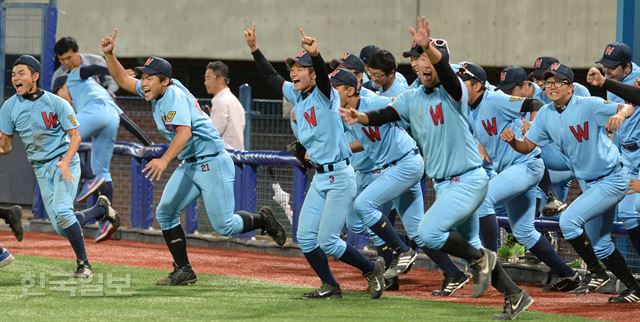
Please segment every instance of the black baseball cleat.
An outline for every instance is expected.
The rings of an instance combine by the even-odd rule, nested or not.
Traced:
[[[472,290],[472,297],[477,298],[483,295],[491,284],[492,272],[496,265],[497,259],[497,254],[490,250],[486,249],[482,249],[483,256],[471,262],[470,265],[472,269],[474,282]]]
[[[619,295],[618,296],[610,297],[608,300],[609,303],[633,303],[640,302],[640,290],[636,289],[627,289]]]
[[[183,267],[179,268],[177,266],[174,262],[173,264],[174,270],[169,274],[167,278],[160,279],[156,281],[156,286],[170,286],[185,285],[192,284],[197,282],[197,277],[191,266],[188,264]]]
[[[265,206],[260,209],[259,214],[265,222],[265,226],[262,231],[262,234],[267,234],[272,237],[275,242],[280,246],[284,246],[286,242],[286,232],[283,226],[276,219],[272,209]]]
[[[396,276],[396,277],[389,279],[385,279],[385,287],[384,289],[388,291],[396,291],[400,289],[399,284],[399,277]]]
[[[580,275],[576,272],[573,276],[569,277],[559,278],[553,283],[550,284],[543,287],[543,291],[548,292],[567,292],[572,291],[579,287],[581,283]]]
[[[373,271],[368,273],[364,275],[367,279],[368,285],[368,289],[371,298],[375,299],[379,299],[382,295],[385,288],[385,280],[384,276],[385,266],[384,260],[382,257],[378,257],[373,264],[375,265]]]
[[[342,293],[339,283],[336,286],[324,283],[320,288],[308,293],[304,293],[303,296],[304,299],[325,299],[338,298],[342,298]]]
[[[588,294],[594,292],[605,285],[610,281],[610,277],[606,272],[602,274],[598,274],[590,272],[587,272],[586,276],[582,280],[580,284],[574,291],[577,294]]]
[[[465,274],[463,274],[457,278],[449,277],[445,274],[441,289],[431,291],[432,296],[445,297],[450,296],[454,294],[457,290],[461,289],[469,282],[470,278]]]
[[[87,279],[92,277],[93,276],[93,272],[92,267],[89,263],[88,261],[84,260],[85,261],[77,259],[77,268],[75,272],[71,275],[75,278],[80,278]]]
[[[516,319],[519,315],[526,311],[534,302],[533,298],[524,290],[520,291],[522,292],[516,294],[505,296],[505,302],[503,308],[503,313],[495,315],[494,318],[496,320],[512,320]]]
[[[543,207],[542,212],[543,216],[553,216],[565,210],[568,206],[567,204],[563,202],[556,198],[553,192],[549,191],[547,194],[547,204]]]
[[[399,275],[409,270],[417,258],[417,254],[416,251],[410,248],[409,251],[398,254],[393,260],[391,264],[388,269],[384,273],[384,279],[390,279]]]
[[[10,212],[10,216],[6,220],[6,222],[10,227],[16,238],[19,242],[23,240],[23,234],[24,234],[22,222],[22,207],[16,205],[9,208]]]

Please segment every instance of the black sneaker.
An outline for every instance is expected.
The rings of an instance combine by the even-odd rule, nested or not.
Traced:
[[[173,264],[174,270],[169,274],[167,278],[161,279],[156,281],[156,285],[161,286],[172,286],[193,284],[193,283],[197,282],[197,277],[191,266],[188,264],[183,267],[179,268],[177,266],[174,262]]]
[[[608,300],[609,303],[633,303],[640,302],[640,290],[634,289],[628,289],[619,295],[614,297],[610,297]]]
[[[608,283],[610,280],[610,278],[606,272],[602,274],[598,274],[590,272],[587,272],[586,277],[582,280],[580,285],[574,290],[576,294],[585,294],[592,293]]]
[[[398,254],[393,260],[391,264],[388,269],[384,273],[384,279],[390,279],[399,275],[407,271],[413,264],[417,258],[417,254],[416,251],[410,248],[409,251]]]
[[[262,218],[265,222],[265,226],[262,231],[262,234],[267,234],[272,237],[275,242],[280,246],[284,246],[286,242],[286,232],[283,226],[276,219],[272,209],[265,206],[260,209],[259,213]]]
[[[6,222],[10,227],[16,238],[19,242],[23,240],[23,236],[22,213],[22,207],[16,205],[9,208],[11,213],[9,217],[6,220]]]
[[[482,249],[483,256],[480,258],[471,262],[470,265],[472,269],[474,282],[472,290],[472,297],[476,298],[482,296],[486,291],[491,284],[491,280],[492,272],[495,267],[497,260],[497,254],[490,250],[486,249]]]
[[[385,287],[384,289],[388,291],[395,291],[399,290],[399,277],[396,276],[396,277],[389,279],[385,279]]]
[[[87,279],[92,277],[93,275],[92,267],[89,263],[88,261],[78,260],[77,261],[77,268],[73,275],[74,278],[80,278]]]
[[[385,280],[384,276],[385,265],[383,257],[378,257],[373,264],[374,264],[374,270],[366,274],[365,276],[367,279],[368,285],[368,289],[371,298],[376,299],[381,297],[385,288]]]
[[[563,202],[556,198],[554,194],[550,191],[547,194],[547,203],[543,208],[542,212],[543,216],[553,216],[565,210],[568,206],[567,204]]]
[[[308,293],[304,293],[303,296],[304,299],[325,299],[338,298],[342,298],[342,292],[339,284],[335,286],[329,284],[323,283],[321,287],[318,289]]]
[[[505,296],[505,302],[503,308],[503,313],[494,316],[494,320],[512,320],[516,319],[519,315],[526,311],[534,302],[533,298],[523,289],[520,293],[511,295]]]
[[[558,278],[555,282],[550,284],[543,287],[543,291],[548,292],[567,292],[572,291],[579,287],[581,283],[580,275],[576,272],[574,276],[570,277]]]
[[[430,293],[434,296],[443,297],[452,296],[457,290],[461,289],[469,282],[470,278],[466,274],[462,274],[459,278],[454,278],[448,277],[445,273],[441,289],[435,290]]]

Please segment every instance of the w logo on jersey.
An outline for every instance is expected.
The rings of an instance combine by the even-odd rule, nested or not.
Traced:
[[[577,125],[576,125],[575,129],[574,126],[569,126],[569,128],[572,133],[579,143],[582,143],[583,140],[588,141],[589,139],[589,135],[588,122],[584,122],[583,126]]]
[[[615,49],[616,48],[612,46],[608,46],[605,48],[604,55],[606,56],[610,56],[613,52]]]
[[[58,115],[53,113],[54,112],[50,112],[49,111],[48,116],[46,112],[41,112],[41,115],[43,119],[44,124],[47,129],[55,128],[59,125],[58,120]]]
[[[489,136],[497,135],[497,130],[496,117],[494,117],[490,120],[482,120],[482,124],[484,128],[488,135]]]
[[[434,125],[437,126],[444,123],[444,119],[442,109],[442,103],[440,103],[435,106],[435,112],[433,106],[430,107],[430,114]]]
[[[315,111],[315,107],[312,107],[309,112],[304,112],[304,117],[311,128],[317,126],[317,121]]]
[[[381,137],[379,128],[380,127],[377,126],[373,127],[363,127],[361,128],[364,133],[369,139],[372,142],[381,141]]]

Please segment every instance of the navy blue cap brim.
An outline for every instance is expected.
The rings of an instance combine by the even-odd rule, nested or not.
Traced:
[[[141,76],[143,74],[147,74],[153,76],[153,75],[162,74],[162,73],[153,68],[152,68],[148,66],[140,66],[134,68],[134,71],[137,76]],[[166,75],[164,76],[168,76],[170,75]]]
[[[601,64],[606,67],[609,68],[613,68],[623,63],[623,62],[612,60],[608,58],[601,58],[600,60],[596,61],[596,63]]]
[[[300,59],[296,58],[290,58],[292,57],[285,59],[285,63],[289,69],[290,68],[294,66],[293,65],[297,64],[303,67],[313,67],[313,65],[312,64],[308,65],[306,65],[300,62]]]
[[[548,70],[550,71],[545,71],[541,78],[544,80],[546,80],[551,77],[556,77],[557,79],[571,81],[569,82],[573,82],[571,79],[562,75],[556,75],[558,74],[554,71],[552,71]]]
[[[496,88],[503,91],[507,90],[511,90],[512,89],[519,84],[516,82],[503,82],[505,83],[501,83],[496,86]]]

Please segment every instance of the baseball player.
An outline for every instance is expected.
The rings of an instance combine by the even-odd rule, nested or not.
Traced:
[[[377,89],[377,93],[381,96],[392,97],[396,97],[408,89],[405,78],[404,82],[398,79],[396,75],[400,73],[396,73],[397,67],[395,57],[388,50],[381,49],[372,54],[367,64],[368,72],[372,82]]]
[[[544,83],[543,75],[553,64],[561,62],[557,58],[549,56],[544,56],[536,58],[534,62],[532,71],[528,75],[529,80],[538,86],[536,90],[536,94],[533,95],[542,101],[546,104],[550,103],[552,101],[543,93]],[[591,95],[589,91],[583,84],[577,83],[573,83],[574,87],[574,95],[582,97],[590,97]]]
[[[365,97],[372,96],[376,96],[375,92],[365,87],[362,87],[362,85],[366,76],[365,69],[366,67],[363,61],[357,56],[353,54],[349,53],[344,53],[339,59],[335,59],[331,61],[330,66],[333,70],[340,68],[349,70],[357,76],[359,92],[360,96]]]
[[[634,109],[631,105],[614,103],[595,97],[580,97],[572,94],[574,74],[568,66],[556,62],[543,75],[545,90],[552,103],[545,105],[539,112],[523,140],[516,139],[511,129],[506,129],[501,135],[502,139],[509,143],[514,150],[527,155],[538,146],[543,146],[551,142],[558,143],[569,159],[575,175],[582,183],[583,192],[564,212],[560,219],[560,225],[564,238],[569,242],[586,264],[589,272],[575,292],[579,294],[591,293],[608,283],[610,279],[600,261],[629,289],[618,296],[609,298],[609,302],[636,302],[640,300],[640,287],[629,270],[620,252],[615,248],[610,235],[613,224],[616,204],[624,197],[627,185],[620,155],[607,135],[605,128],[611,131],[618,130],[625,119],[633,115]]]
[[[5,221],[10,227],[16,238],[19,242],[22,241],[24,232],[23,233],[22,216],[22,209],[19,205],[15,205],[10,207],[0,207],[0,218],[4,219]]]
[[[79,122],[84,125],[77,128],[83,140],[92,142],[91,159],[91,172],[83,177],[90,181],[105,180],[99,191],[111,201],[113,200],[113,186],[110,171],[110,166],[122,110],[117,106],[107,90],[93,80],[92,76],[108,74],[107,68],[99,65],[82,66],[72,70],[68,75],[61,76],[54,81],[53,92],[73,104]],[[95,242],[100,242],[106,240],[118,229],[112,225],[110,221],[101,221],[99,225],[99,229],[95,238]],[[87,191],[81,192],[76,201],[82,201],[90,195],[90,185],[84,185]]]
[[[102,39],[102,47],[109,71],[121,88],[129,92],[137,94],[152,104],[152,116],[160,133],[171,143],[162,157],[149,161],[143,170],[147,178],[158,180],[171,161],[177,157],[182,162],[168,180],[156,210],[156,216],[166,242],[174,260],[174,270],[167,278],[158,280],[155,285],[182,285],[194,283],[198,280],[188,260],[185,234],[180,224],[180,213],[201,195],[203,197],[209,221],[217,232],[226,236],[261,229],[270,235],[278,245],[283,246],[287,240],[284,228],[277,221],[271,209],[263,207],[258,214],[242,211],[233,213],[234,201],[233,187],[235,176],[233,161],[224,149],[224,144],[209,117],[199,107],[197,101],[185,87],[177,80],[172,78],[172,67],[169,62],[159,57],[149,57],[144,65],[135,69],[136,73],[141,76],[140,80],[129,76],[113,53],[117,32],[116,28],[111,34]]]
[[[605,78],[618,81],[624,84],[633,85],[637,78],[640,77],[640,68],[631,61],[632,55],[630,47],[623,43],[619,42],[615,42],[607,45],[601,58],[596,63],[601,64],[604,68]],[[621,127],[615,133],[614,141],[619,145],[621,155],[624,167],[627,173],[626,180],[637,179],[639,174],[640,166],[640,127],[638,127],[640,120],[640,112],[636,111],[627,122],[622,123]],[[640,207],[640,201],[636,194],[629,194],[624,197],[622,201],[618,204],[617,220],[622,221],[634,248],[636,252],[640,252],[640,214],[637,207]],[[626,100],[607,90],[607,99],[617,103],[626,103]]]
[[[299,52],[295,58],[289,58],[285,61],[290,70],[291,82],[286,81],[275,70],[267,60],[258,47],[256,35],[256,24],[244,31],[244,36],[259,71],[263,77],[274,90],[281,91],[286,99],[294,104],[292,111],[291,124],[294,134],[306,149],[310,160],[316,165],[316,174],[313,178],[300,213],[297,236],[302,251],[311,267],[323,283],[319,289],[303,295],[305,299],[338,298],[342,297],[342,292],[329,267],[327,254],[362,271],[368,282],[370,296],[375,299],[382,295],[384,287],[384,259],[378,258],[373,263],[353,247],[340,239],[340,233],[344,227],[346,218],[353,206],[353,199],[356,192],[355,175],[349,160],[351,154],[339,112],[339,95],[331,86],[325,64],[318,50],[317,40],[304,34],[304,29],[300,28],[302,47],[304,51]]]
[[[94,274],[87,258],[81,226],[91,219],[108,219],[119,225],[119,219],[106,197],[101,196],[94,207],[74,213],[73,208],[73,199],[76,194],[80,171],[77,152],[81,139],[77,128],[79,124],[71,106],[64,100],[38,87],[40,64],[33,56],[21,55],[13,64],[11,78],[16,94],[4,102],[0,111],[0,154],[6,154],[11,151],[13,135],[17,133],[26,147],[27,157],[33,167],[49,218],[56,232],[69,240],[77,259],[77,268],[73,276],[79,278],[89,278]]]
[[[500,319],[514,319],[523,312],[533,303],[533,299],[510,279],[498,261],[495,252],[482,248],[478,234],[478,221],[475,211],[486,195],[488,178],[484,170],[466,117],[468,108],[466,89],[448,64],[448,52],[446,40],[430,38],[429,24],[425,17],[418,17],[417,30],[410,28],[414,41],[427,53],[429,61],[419,63],[419,73],[423,86],[407,92],[400,96],[386,108],[365,113],[345,109],[341,111],[348,123],[357,122],[364,125],[377,126],[390,122],[403,121],[410,125],[415,139],[425,153],[426,174],[433,179],[436,192],[436,200],[426,213],[419,226],[419,246],[433,248],[469,261],[474,274],[473,298],[481,296],[491,284],[505,295],[504,312],[496,317]]]
[[[541,101],[534,99],[508,95],[500,91],[489,91],[483,88],[488,76],[482,67],[471,63],[463,63],[458,72],[467,89],[470,109],[469,118],[474,134],[492,161],[497,175],[490,179],[487,194],[480,208],[494,210],[487,214],[478,214],[482,217],[492,216],[495,221],[495,205],[504,204],[514,237],[546,265],[559,277],[558,281],[546,287],[545,291],[571,291],[580,285],[579,275],[562,260],[546,237],[542,236],[534,227],[534,223],[536,212],[537,186],[543,176],[544,164],[540,156],[540,149],[535,149],[525,155],[515,152],[498,135],[508,128],[519,134],[522,124],[520,115],[531,113],[533,118],[542,105]],[[498,235],[497,229],[492,235],[484,237],[497,241]],[[481,232],[486,231],[481,227]]]
[[[361,83],[363,88],[364,87],[374,92],[378,91],[378,87],[375,84],[370,78],[368,64],[372,55],[382,49],[375,45],[368,45],[363,47],[360,52],[359,57],[365,65],[365,73],[363,74],[363,78]],[[401,83],[407,84],[406,78],[400,72],[395,72],[394,76],[396,80],[397,80]]]

